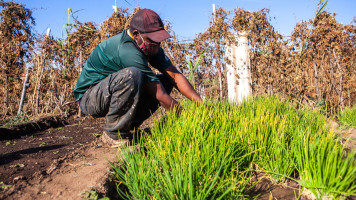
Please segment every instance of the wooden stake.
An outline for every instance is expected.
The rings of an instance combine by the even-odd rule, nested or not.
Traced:
[[[212,4],[213,10],[213,21],[215,24],[216,16],[215,4]]]
[[[314,55],[312,58],[313,60],[314,76],[315,87],[318,101],[322,100],[321,99],[319,90],[319,86],[318,81],[319,83],[318,77],[318,73],[316,64],[314,59]]]
[[[344,105],[342,93],[343,91],[343,71],[341,66],[338,60],[334,49],[333,48],[333,53],[336,64],[336,65],[338,68],[340,72],[340,81],[339,85],[340,83],[339,88],[339,99],[340,105],[343,109]]]
[[[26,71],[26,75],[23,86],[22,94],[20,102],[19,109],[17,115],[20,115],[21,114],[24,101],[25,100],[26,90],[29,87],[28,83],[29,75],[29,69],[27,66]]]

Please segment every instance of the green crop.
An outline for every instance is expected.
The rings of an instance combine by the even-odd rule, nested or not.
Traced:
[[[338,138],[334,133],[330,132],[325,134],[325,135],[313,138],[312,133],[307,133],[301,136],[294,141],[294,152],[296,160],[296,164],[300,177],[299,183],[304,187],[308,188],[315,196],[318,199],[322,199],[326,197],[331,197],[334,199],[341,197],[345,198],[345,197],[356,194],[356,186],[355,182],[356,176],[356,170],[355,153],[353,152],[346,153],[344,146],[338,142]]]
[[[189,74],[188,79],[190,83],[191,83],[194,88],[195,88],[195,72],[197,71],[201,61],[203,58],[205,51],[204,49],[199,55],[193,67],[192,61],[188,60],[186,60],[189,70]]]
[[[345,107],[344,110],[340,111],[338,118],[340,122],[343,127],[349,127],[351,126],[356,128],[356,104],[352,107]]]
[[[231,114],[232,109],[227,103],[219,104],[207,103],[201,107],[197,107],[193,105],[186,105],[191,108],[184,110],[179,117],[172,113],[158,123],[158,121],[151,131],[152,136],[143,140],[140,144],[141,148],[132,154],[123,149],[123,162],[121,163],[123,170],[116,168],[119,180],[127,187],[131,194],[128,195],[120,191],[121,196],[132,199],[208,199],[237,198],[243,196],[243,192],[249,179],[249,175],[245,172],[249,164],[248,153],[248,147],[244,144],[238,142],[234,134],[230,134],[234,127],[232,124],[234,118]]]
[[[130,151],[128,147],[121,149],[122,158],[118,165],[113,165],[119,182],[118,191],[121,196],[126,199],[239,199],[247,197],[248,185],[253,185],[250,178],[251,171],[255,170],[270,174],[272,179],[279,183],[289,179],[295,179],[304,187],[308,188],[318,199],[325,196],[338,197],[343,197],[355,194],[355,184],[356,170],[354,153],[347,153],[334,133],[330,133],[325,125],[327,120],[320,110],[309,108],[296,109],[294,105],[277,97],[252,98],[238,107],[224,102],[207,102],[198,107],[188,101],[183,103],[184,109],[179,116],[171,113],[157,121],[151,131],[151,136],[143,137],[134,151]],[[299,173],[299,177],[291,177],[294,171]],[[250,166],[256,166],[253,170]]]

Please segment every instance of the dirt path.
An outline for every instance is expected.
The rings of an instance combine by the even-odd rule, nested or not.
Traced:
[[[340,128],[338,123],[334,121],[330,121],[332,122],[329,122],[330,130],[331,130],[341,135],[343,139],[343,143],[345,144],[347,148],[351,149],[356,150],[356,128],[350,128],[344,129]]]
[[[0,178],[1,186],[0,199],[79,199],[84,196],[85,198],[86,193],[93,189],[103,196],[111,195],[107,188],[116,188],[107,186],[109,178],[109,172],[110,166],[108,161],[115,162],[115,150],[105,146],[98,138],[102,132],[103,119],[82,118],[69,120],[69,125],[57,128],[53,128],[43,131],[31,134],[21,133],[15,133],[16,137],[2,138],[0,145],[1,152],[0,157]]]
[[[88,195],[89,195],[90,191],[96,191],[96,193],[102,196],[113,196],[113,191],[107,190],[114,187],[107,186],[115,183],[110,181],[110,165],[108,161],[114,162],[116,158],[115,157],[116,151],[107,147],[101,147],[99,148],[91,147],[75,155],[75,157],[70,159],[65,159],[58,169],[49,176],[44,178],[32,179],[25,188],[14,193],[9,199],[79,199]]]

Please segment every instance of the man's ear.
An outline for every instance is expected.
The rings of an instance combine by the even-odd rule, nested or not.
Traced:
[[[136,30],[131,30],[131,32],[133,36],[136,36],[140,33]]]
[[[138,30],[130,30],[131,33],[134,40],[137,42],[136,39],[137,41],[139,37],[139,33]]]

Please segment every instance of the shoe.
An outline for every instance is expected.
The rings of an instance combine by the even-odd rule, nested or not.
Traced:
[[[130,142],[129,139],[125,138],[126,139],[112,139],[114,138],[110,137],[110,133],[109,133],[106,131],[104,131],[101,137],[100,137],[102,142],[111,146],[111,148],[117,148],[122,147],[128,145],[129,145]]]

